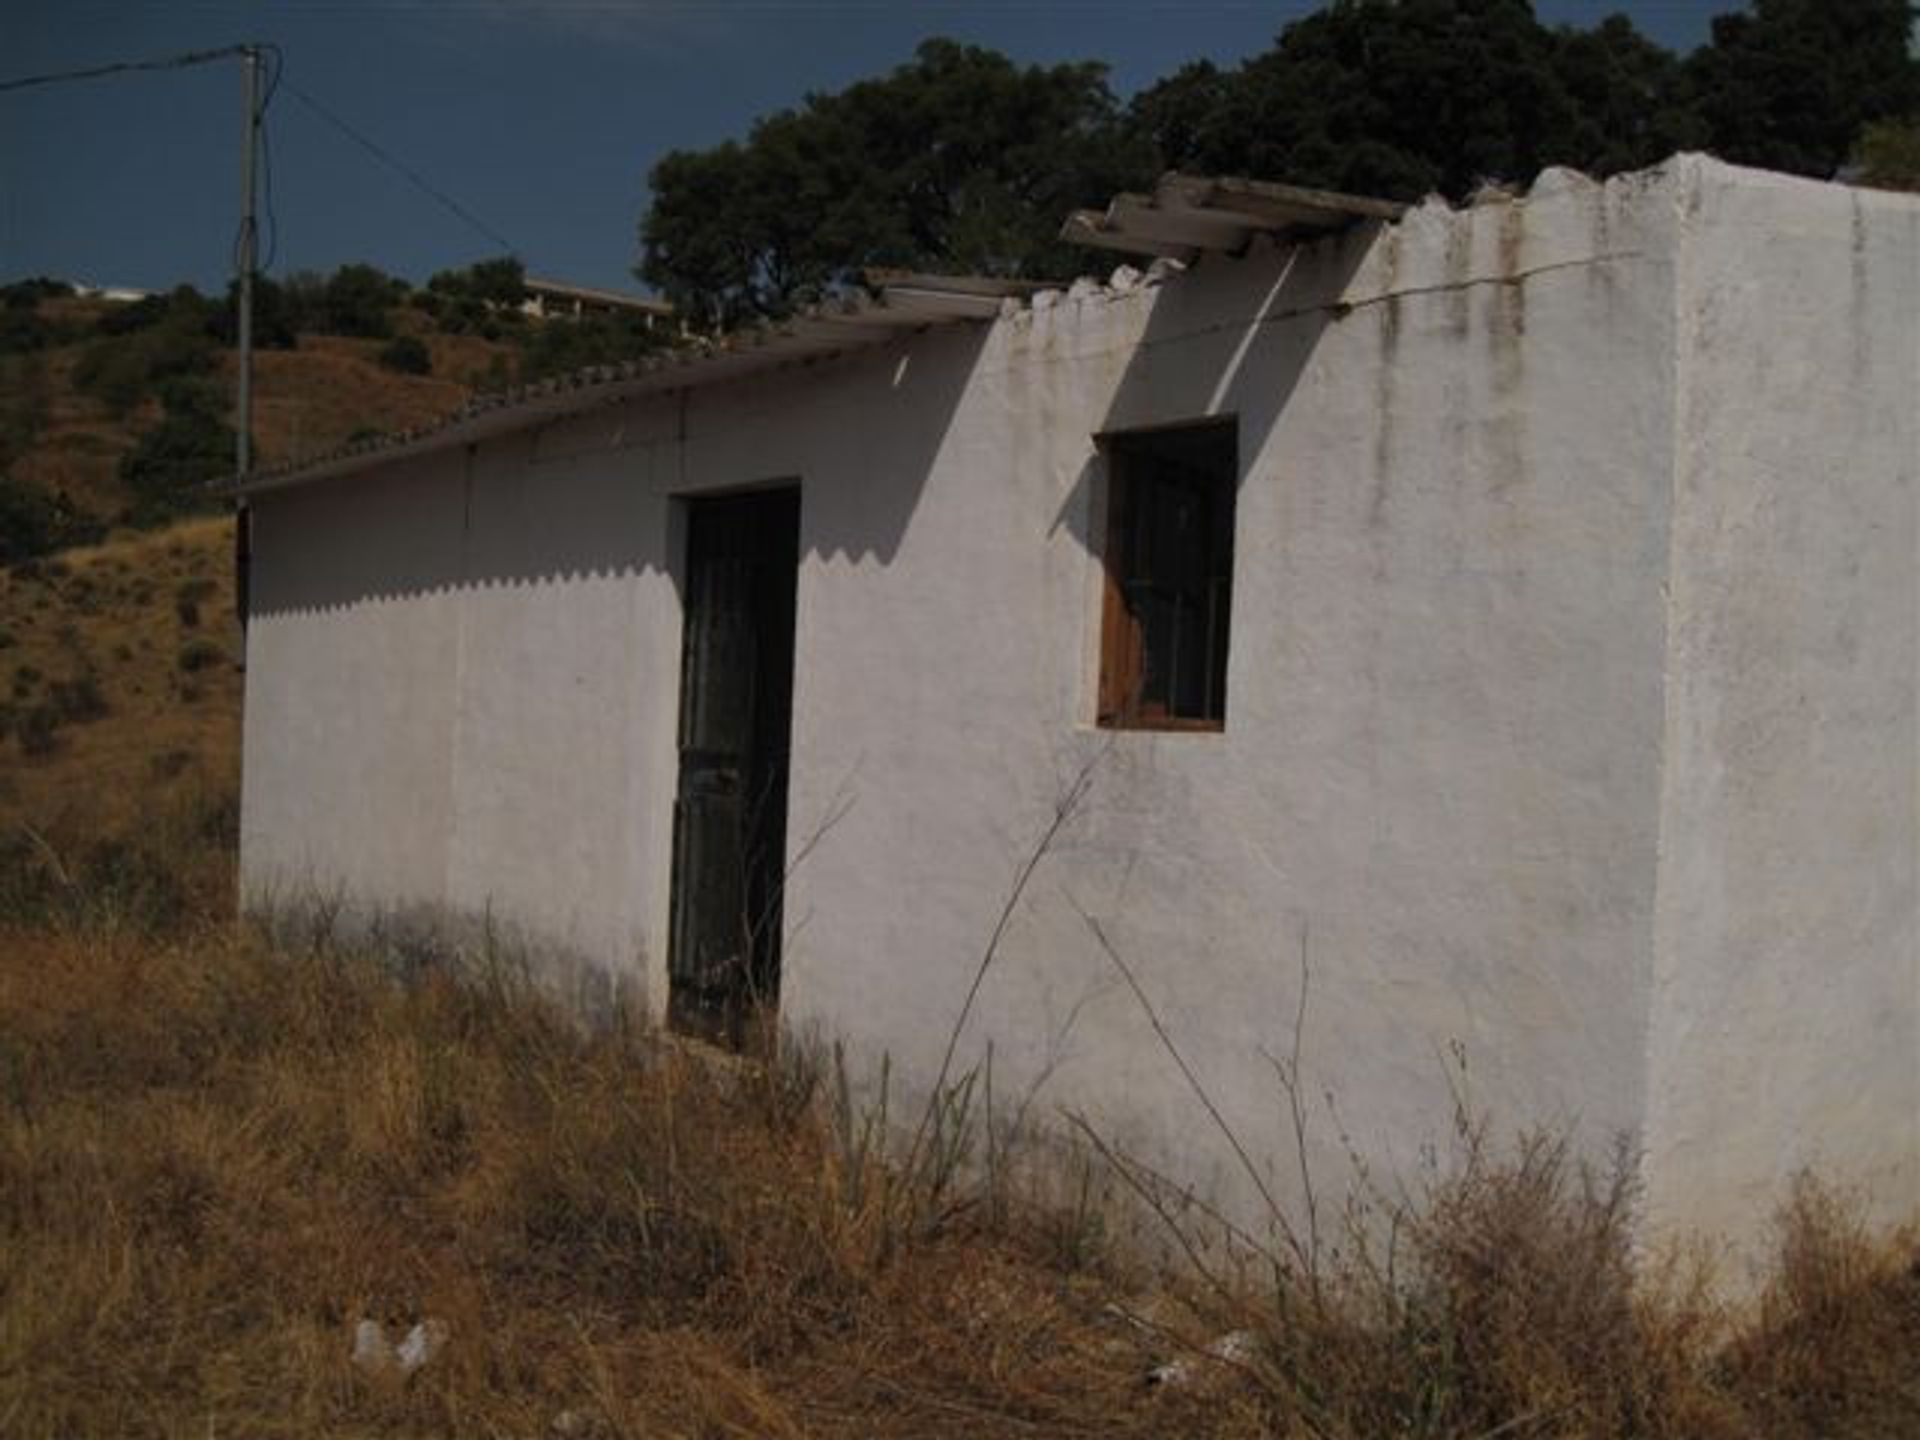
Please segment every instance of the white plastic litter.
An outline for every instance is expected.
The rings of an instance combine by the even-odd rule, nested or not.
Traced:
[[[364,1318],[356,1324],[351,1359],[356,1368],[369,1373],[379,1373],[392,1369],[395,1363],[393,1348],[379,1322]]]
[[[384,1327],[377,1320],[362,1318],[355,1326],[351,1360],[355,1367],[370,1375],[396,1374],[403,1377],[410,1376],[434,1359],[444,1346],[448,1336],[447,1326],[440,1320],[430,1318],[414,1324],[396,1345],[390,1340]]]
[[[444,1346],[447,1336],[447,1325],[436,1319],[427,1319],[414,1325],[395,1350],[395,1358],[401,1371],[406,1374],[411,1374],[430,1362]]]
[[[1173,1360],[1149,1370],[1148,1385],[1180,1387],[1190,1386],[1211,1375],[1218,1376],[1228,1367],[1243,1367],[1257,1357],[1259,1341],[1251,1331],[1239,1330],[1223,1334],[1205,1347],[1204,1355]]]

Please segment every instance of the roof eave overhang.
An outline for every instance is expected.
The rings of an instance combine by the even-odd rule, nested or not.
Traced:
[[[1204,252],[1242,254],[1257,235],[1283,243],[1303,242],[1368,222],[1383,223],[1400,219],[1407,208],[1395,202],[1286,185],[1223,177],[1201,177],[1172,172],[1162,177],[1151,195],[1125,194],[1115,197],[1104,211],[1077,210],[1068,217],[1060,237],[1073,244],[1147,258],[1169,258],[1188,264]]]
[[[1009,298],[1023,298],[1039,286],[1029,282],[973,277],[946,277],[901,271],[875,271],[867,277],[873,293],[860,293],[696,347],[676,349],[626,365],[590,369],[515,391],[478,398],[448,418],[420,430],[381,437],[304,462],[262,471],[212,487],[216,495],[245,497],[308,484],[482,442],[506,434],[640,399],[812,364],[844,354],[872,349],[935,327],[990,321]]]
[[[864,290],[785,319],[625,365],[586,370],[516,391],[476,399],[454,414],[421,430],[386,436],[295,464],[264,470],[211,488],[217,496],[244,497],[308,484],[482,442],[502,435],[648,397],[762,375],[888,344],[934,327],[991,322],[1009,305],[1049,286],[1044,282],[934,275],[898,270],[869,270]],[[1061,234],[1069,242],[1133,256],[1192,261],[1204,252],[1242,253],[1257,236],[1285,244],[1301,243],[1362,224],[1398,221],[1407,207],[1388,201],[1236,178],[1174,174],[1163,175],[1151,195],[1118,195],[1104,211],[1082,210],[1069,216]]]

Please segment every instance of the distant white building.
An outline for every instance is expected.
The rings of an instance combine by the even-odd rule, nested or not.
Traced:
[[[1020,867],[1071,799],[1012,916],[958,1043],[963,1069],[993,1054],[995,1092],[1074,1108],[1157,1167],[1249,1211],[1253,1193],[1101,941],[1111,945],[1278,1194],[1292,1196],[1291,1138],[1272,1065],[1300,1037],[1311,1112],[1310,1164],[1332,1187],[1355,1151],[1382,1177],[1409,1174],[1451,1134],[1447,1072],[1501,1134],[1528,1122],[1567,1127],[1592,1152],[1621,1130],[1637,1139],[1654,1223],[1749,1234],[1803,1164],[1867,1189],[1888,1215],[1920,1203],[1920,405],[1920,201],[1682,159],[1604,184],[1549,171],[1524,198],[1412,209],[1241,183],[1178,179],[1071,225],[1078,239],[1173,262],[1059,290],[898,276],[878,299],[467,412],[436,430],[253,479],[254,609],[247,644],[242,874],[256,903],[319,894],[455,926],[484,917],[622,980],[671,1023],[724,1037],[755,997],[930,1085]]]
[[[537,319],[560,315],[578,317],[589,314],[637,314],[644,317],[647,327],[671,323],[674,313],[671,304],[653,298],[569,284],[564,282],[528,277],[522,282],[525,295],[521,306],[522,312]]]
[[[153,297],[156,292],[129,287],[111,286],[99,287],[76,283],[72,287],[74,295],[83,298],[91,298],[113,303],[130,304]]]

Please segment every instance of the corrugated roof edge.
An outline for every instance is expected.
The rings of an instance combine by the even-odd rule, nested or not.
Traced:
[[[791,317],[622,364],[587,368],[523,387],[476,396],[458,410],[427,425],[373,437],[320,455],[262,470],[215,487],[213,493],[242,496],[322,480],[363,468],[483,440],[534,424],[633,399],[762,372],[881,344],[905,332],[996,317],[1005,299],[1026,297],[1042,286],[1031,282],[886,271],[872,274],[876,295],[860,294],[814,306]]]
[[[382,435],[210,487],[215,495],[244,496],[308,483],[470,443],[643,396],[721,382],[883,344],[904,332],[996,318],[1007,300],[1022,301],[1062,283],[873,269],[863,275],[871,291],[815,306],[792,317],[624,364],[593,367],[517,389],[476,396],[457,411],[422,427]],[[1407,208],[1390,202],[1241,179],[1169,173],[1149,197],[1119,195],[1105,212],[1078,211],[1066,221],[1063,238],[1125,253],[1190,261],[1203,249],[1239,251],[1255,232],[1310,239],[1360,222],[1397,220]],[[1170,224],[1201,236],[1191,244],[1146,233]]]
[[[1409,208],[1396,202],[1239,178],[1196,176],[1170,171],[1159,180],[1152,195],[1121,194],[1111,201],[1105,211],[1079,210],[1067,216],[1059,237],[1074,244],[1140,256],[1169,258],[1190,264],[1203,251],[1241,253],[1256,234],[1284,239],[1305,239],[1337,231],[1365,221],[1392,222],[1402,217]]]

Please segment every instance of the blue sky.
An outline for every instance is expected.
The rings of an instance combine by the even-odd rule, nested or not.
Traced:
[[[533,273],[629,289],[649,165],[665,151],[741,135],[756,116],[897,65],[927,36],[944,35],[995,47],[1025,62],[1104,59],[1123,97],[1196,57],[1229,64],[1266,48],[1282,25],[1317,7],[1315,0],[1196,0],[897,0],[254,0],[0,0],[0,79],[258,40],[283,46],[287,77],[515,244]],[[212,290],[225,284],[237,214],[241,101],[239,62],[0,94],[0,280],[35,274],[155,288],[186,280]],[[500,250],[377,162],[283,89],[270,114],[277,274],[364,259],[413,280]],[[1684,50],[1706,39],[1710,16],[1737,7],[1737,0],[1537,0],[1543,19],[1584,25],[1621,10],[1661,43]]]

